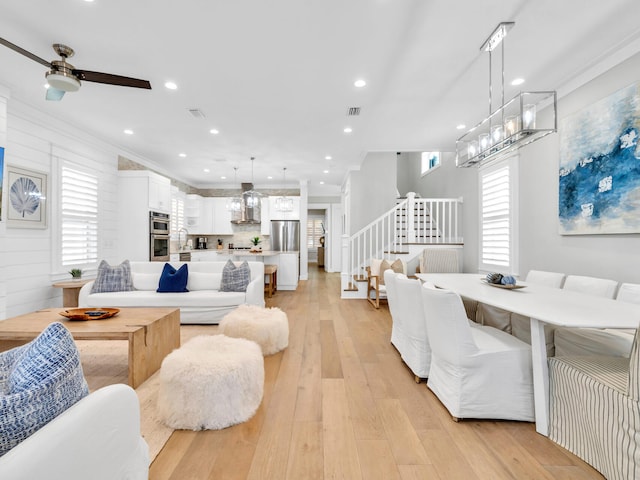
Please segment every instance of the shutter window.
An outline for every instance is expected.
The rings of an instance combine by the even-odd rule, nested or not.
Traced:
[[[185,214],[185,205],[184,198],[174,195],[172,197],[172,201],[171,222],[170,222],[172,238],[179,239],[179,235],[178,234],[181,229],[185,227],[184,222]]]
[[[61,262],[63,266],[94,266],[98,260],[98,177],[63,164],[61,179],[61,216],[62,220],[61,235]]]
[[[486,169],[481,174],[482,248],[481,253],[483,266],[497,266],[507,270],[511,267],[510,234],[511,227],[510,208],[510,194],[509,167],[506,162],[494,168]]]
[[[313,248],[321,246],[319,238],[324,235],[322,223],[323,223],[323,220],[318,218],[314,219],[310,218],[307,221],[307,244],[308,248]]]

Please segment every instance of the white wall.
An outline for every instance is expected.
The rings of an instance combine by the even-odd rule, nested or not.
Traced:
[[[520,150],[520,270],[523,275],[531,269],[538,269],[609,278],[621,281],[640,283],[640,234],[614,235],[584,235],[564,236],[558,234],[558,181],[559,159],[559,134],[553,134]],[[558,116],[560,121],[565,117],[592,104],[618,90],[640,80],[640,54],[636,55],[558,100]]]
[[[421,175],[421,152],[402,152],[397,157],[397,189],[401,197],[406,197],[408,192],[416,192],[420,185]]]
[[[396,193],[397,164],[396,152],[385,152],[381,153],[368,153],[362,163],[360,170],[351,172],[350,177],[350,207],[349,216],[350,230],[348,234],[353,234],[390,209],[395,205]]]
[[[78,162],[96,172],[99,178],[99,211],[100,245],[99,258],[104,258],[111,262],[117,261],[117,192],[116,188],[117,154],[114,148],[74,128],[60,124],[57,120],[50,118],[23,104],[9,98],[4,163],[44,172],[48,175],[47,204],[47,229],[32,229],[6,228],[6,206],[2,213],[3,224],[0,233],[0,250],[6,287],[6,300],[1,318],[6,318],[43,308],[62,307],[62,290],[51,287],[51,282],[70,278],[65,269],[58,267],[59,243],[57,234],[59,222],[59,188],[58,163],[64,158]],[[7,205],[7,193],[3,192],[3,206]]]

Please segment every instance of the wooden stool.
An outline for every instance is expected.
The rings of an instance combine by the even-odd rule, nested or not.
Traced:
[[[277,265],[265,264],[264,267],[264,274],[269,277],[268,282],[265,282],[265,290],[268,294],[268,297],[271,298],[273,294],[277,289]]]

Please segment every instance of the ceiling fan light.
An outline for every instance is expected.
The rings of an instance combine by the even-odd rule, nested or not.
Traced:
[[[57,72],[53,72],[48,74],[47,74],[46,78],[49,85],[52,87],[65,92],[74,92],[80,89],[81,83],[77,78]]]

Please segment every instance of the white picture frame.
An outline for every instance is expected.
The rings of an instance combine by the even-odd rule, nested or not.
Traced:
[[[20,228],[43,229],[47,228],[47,210],[46,206],[47,184],[47,177],[46,173],[9,165],[6,169],[7,179],[7,228]]]

